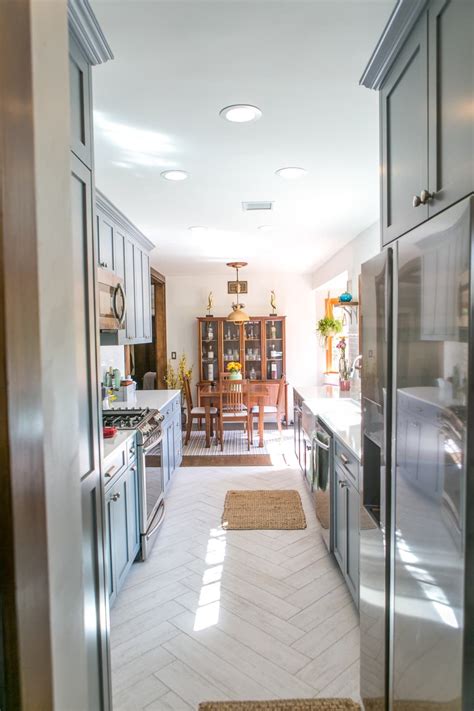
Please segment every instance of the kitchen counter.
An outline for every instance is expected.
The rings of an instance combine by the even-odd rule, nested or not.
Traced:
[[[122,445],[129,439],[133,438],[135,435],[135,430],[118,430],[116,434],[113,438],[104,439],[104,464],[107,459],[116,449]]]
[[[360,461],[361,455],[361,408],[360,403],[351,392],[341,392],[337,386],[326,385],[310,387],[294,387],[295,391],[303,400],[304,405],[315,415],[319,417],[326,425],[355,455]]]
[[[146,390],[136,391],[133,399],[125,403],[123,402],[113,401],[110,408],[115,409],[137,407],[156,409],[160,411],[166,407],[167,405],[180,391],[176,389],[161,389],[159,390]]]

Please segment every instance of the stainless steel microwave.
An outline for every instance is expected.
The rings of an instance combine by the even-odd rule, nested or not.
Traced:
[[[124,329],[126,314],[126,298],[123,279],[107,269],[102,268],[98,268],[98,297],[99,327],[102,332],[118,332]]]

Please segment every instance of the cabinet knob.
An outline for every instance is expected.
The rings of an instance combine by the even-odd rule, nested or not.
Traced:
[[[416,195],[414,196],[413,197],[412,204],[414,208],[416,208],[422,204],[422,202],[420,196]]]
[[[340,488],[345,488],[347,487],[347,483],[343,480],[339,480],[339,484]]]
[[[425,189],[421,191],[420,198],[421,202],[424,206],[426,204],[434,198],[434,193],[431,193],[427,190]]]
[[[120,493],[118,492],[114,494],[113,494],[111,498],[112,498],[112,501],[117,501],[120,497]]]

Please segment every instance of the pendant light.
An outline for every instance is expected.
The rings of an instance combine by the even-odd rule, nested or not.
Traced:
[[[233,303],[231,312],[226,319],[235,323],[241,323],[248,322],[250,318],[243,309],[244,309],[245,305],[239,302],[240,293],[239,270],[248,264],[245,262],[231,262],[226,265],[236,270],[236,285],[237,303]]]

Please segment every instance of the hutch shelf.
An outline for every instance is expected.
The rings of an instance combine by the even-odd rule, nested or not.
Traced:
[[[224,317],[198,317],[198,352],[200,373],[198,387],[198,400],[199,398],[199,385],[219,380],[219,374],[225,372],[228,361],[239,361],[242,365],[242,378],[265,383],[269,392],[267,405],[275,405],[278,391],[278,381],[286,371],[285,320],[284,316],[252,317],[250,321],[242,324],[230,322]],[[284,409],[286,423],[288,423],[287,392],[286,386]]]

